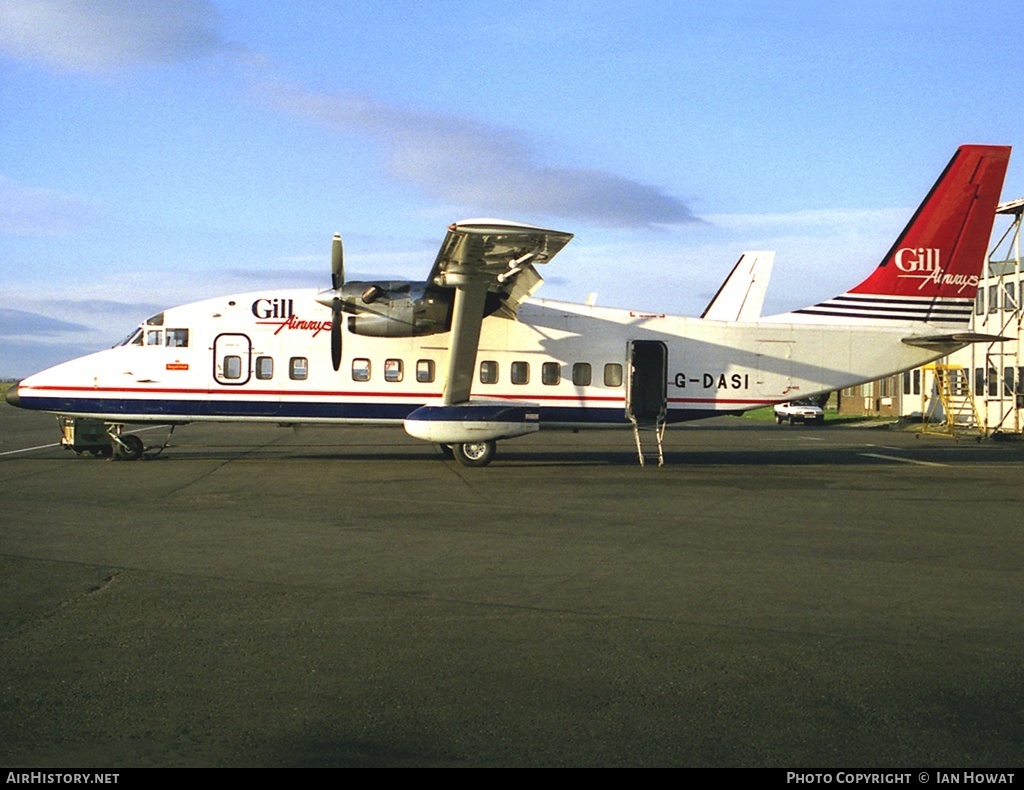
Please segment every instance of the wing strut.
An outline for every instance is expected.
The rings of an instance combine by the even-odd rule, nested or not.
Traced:
[[[488,281],[482,278],[471,278],[463,285],[457,286],[454,303],[448,373],[443,396],[443,405],[450,405],[465,402],[469,400],[476,364],[476,359],[488,288]]]

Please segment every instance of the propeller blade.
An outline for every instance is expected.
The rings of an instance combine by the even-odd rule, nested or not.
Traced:
[[[331,341],[331,348],[332,362],[334,370],[338,371],[340,367],[342,352],[341,321],[342,303],[340,299],[336,298],[332,302]]]
[[[345,280],[344,275],[343,252],[342,242],[340,233],[335,233],[333,237],[331,261],[332,269],[332,281],[334,289],[340,289],[344,284]]]

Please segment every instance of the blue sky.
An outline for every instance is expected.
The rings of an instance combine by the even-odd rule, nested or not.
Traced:
[[[221,294],[273,287],[327,287],[331,233],[344,234],[348,276],[423,278],[450,221],[468,217],[498,216],[574,232],[577,237],[546,270],[541,296],[578,301],[596,290],[600,304],[683,314],[699,313],[743,250],[768,249],[778,253],[766,309],[774,313],[830,297],[862,278],[881,257],[960,143],[1017,144],[1024,91],[1013,63],[1022,43],[1016,2],[702,2],[500,1],[285,2],[266,0],[5,0],[0,6],[0,375],[18,375],[111,344],[158,308]],[[1024,196],[1024,167],[1012,160],[1003,199]]]

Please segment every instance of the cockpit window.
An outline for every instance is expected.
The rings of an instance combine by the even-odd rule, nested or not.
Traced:
[[[164,326],[164,313],[160,312],[151,317],[147,319],[146,324],[152,326]]]
[[[163,330],[146,329],[146,340],[145,344],[148,346],[158,346],[163,345]]]
[[[189,329],[166,329],[166,346],[180,348],[189,346]]]
[[[143,330],[140,328],[136,328],[119,344],[120,346],[135,345],[141,346],[143,343]]]

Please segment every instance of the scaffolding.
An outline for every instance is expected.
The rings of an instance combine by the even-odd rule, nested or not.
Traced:
[[[973,393],[980,398],[982,406],[977,418],[982,434],[987,437],[997,433],[1020,434],[1024,423],[1024,365],[1021,360],[1021,334],[1024,315],[1024,283],[1021,261],[1021,228],[1024,203],[1024,198],[999,205],[997,214],[1011,217],[1011,223],[990,252],[986,276],[980,286],[975,314],[975,331],[1000,336],[1006,340],[972,348]]]

